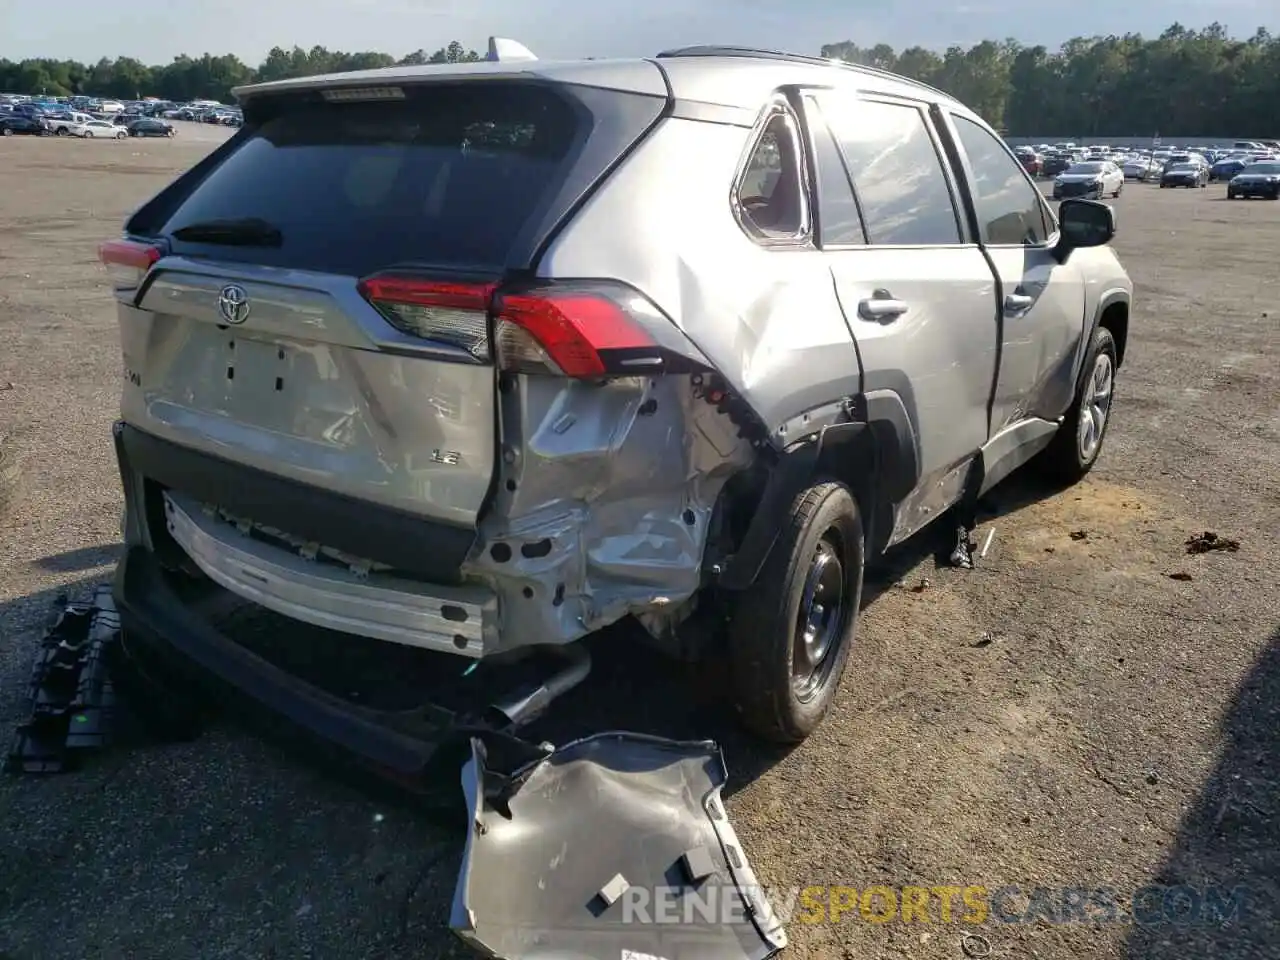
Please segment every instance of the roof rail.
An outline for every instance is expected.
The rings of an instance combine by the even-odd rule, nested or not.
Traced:
[[[915,86],[948,99],[952,98],[943,91],[924,82],[877,67],[838,60],[773,50],[734,46],[696,45],[663,51],[657,54],[657,58],[706,57],[731,57],[767,59],[844,69],[880,76]]]

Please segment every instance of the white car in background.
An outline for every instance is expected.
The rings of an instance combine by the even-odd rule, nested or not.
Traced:
[[[1122,191],[1125,178],[1120,168],[1110,161],[1100,160],[1089,160],[1075,163],[1055,178],[1052,195],[1055,200],[1077,197],[1095,198],[1099,200],[1109,196],[1118,197]]]
[[[122,139],[128,138],[129,134],[125,127],[100,120],[91,120],[78,125],[73,125],[72,134],[84,138],[99,138]]]
[[[97,112],[104,113],[115,113],[123,111],[125,109],[122,103],[115,101],[102,101]]]

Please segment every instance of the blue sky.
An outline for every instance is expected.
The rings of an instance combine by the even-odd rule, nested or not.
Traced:
[[[823,44],[849,39],[866,46],[885,41],[896,48],[917,44],[935,48],[1005,37],[1054,47],[1074,35],[1135,31],[1154,35],[1174,21],[1199,27],[1216,18],[1237,35],[1248,36],[1261,24],[1280,34],[1280,3],[1275,0],[1217,0],[1212,4],[1182,0],[1073,0],[1045,3],[1032,0],[610,0],[194,0],[134,4],[99,0],[0,0],[0,58],[47,56],[93,61],[103,56],[131,55],[149,63],[164,63],[179,53],[235,53],[255,65],[272,46],[316,45],[349,51],[380,50],[399,56],[420,47],[432,50],[455,38],[481,50],[490,33],[518,38],[542,57],[645,56],[667,47],[699,43],[741,44],[816,53]]]

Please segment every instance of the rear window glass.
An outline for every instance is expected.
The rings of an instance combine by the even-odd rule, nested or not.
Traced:
[[[545,197],[563,182],[569,156],[580,139],[580,119],[573,107],[548,88],[526,84],[435,84],[405,89],[405,99],[340,103],[287,101],[252,125],[247,140],[198,185],[166,221],[161,234],[208,221],[251,218],[265,221],[279,230],[283,241],[276,247],[174,243],[176,251],[291,268],[362,275],[402,262],[502,266],[514,242]]]

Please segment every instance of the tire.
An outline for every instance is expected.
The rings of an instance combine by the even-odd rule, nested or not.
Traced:
[[[1117,186],[1117,187],[1113,196],[1116,198],[1120,198],[1123,188],[1123,182]]]
[[[129,135],[127,131],[121,131],[115,134],[115,139],[121,140],[123,139],[127,139]]]
[[[7,127],[5,127],[2,132],[3,137],[12,137],[14,134],[13,130]]]
[[[19,465],[14,455],[6,447],[4,442],[0,440],[0,518],[6,517],[10,509],[16,503],[19,477]]]
[[[755,584],[736,598],[730,617],[730,667],[735,703],[744,727],[763,739],[780,743],[800,743],[818,727],[831,706],[853,646],[863,579],[864,537],[859,507],[850,490],[841,483],[825,480],[806,488],[794,500],[778,537]],[[818,657],[818,666],[805,681],[797,676],[797,657],[806,647]],[[815,621],[818,637],[827,640],[811,647],[803,640],[802,616]],[[822,590],[837,596],[824,607],[814,601]]]
[[[1094,466],[1104,444],[1106,433],[1112,418],[1117,357],[1115,340],[1109,330],[1100,326],[1095,331],[1086,357],[1085,372],[1075,398],[1060,427],[1048,446],[1037,458],[1038,465],[1048,478],[1063,485],[1073,484],[1084,478]],[[1097,427],[1096,408],[1089,401],[1101,395],[1101,389],[1096,389],[1100,367],[1106,363],[1106,399],[1103,407],[1101,427]],[[1085,409],[1095,410],[1091,417],[1095,431],[1086,444],[1083,418]]]
[[[68,128],[64,127],[58,127],[55,132],[57,136],[62,137],[66,137],[69,133]]]

